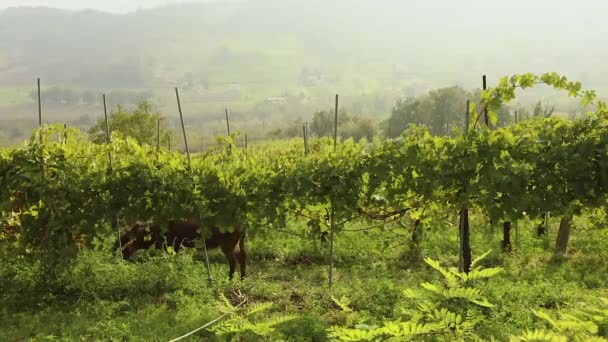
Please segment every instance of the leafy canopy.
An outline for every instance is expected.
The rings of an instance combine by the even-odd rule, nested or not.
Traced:
[[[160,126],[161,144],[166,145],[174,132],[168,127],[166,118],[162,113],[155,111],[151,103],[147,101],[141,101],[134,110],[129,110],[122,106],[118,106],[108,117],[110,130],[112,132],[119,132],[126,137],[132,137],[140,144],[147,144],[153,146],[157,144],[157,126],[160,119]],[[102,143],[106,141],[106,131],[105,118],[100,118],[97,123],[88,130],[90,140],[96,143]]]

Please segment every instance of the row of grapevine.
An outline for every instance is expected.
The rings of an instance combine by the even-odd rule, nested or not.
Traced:
[[[338,224],[361,217],[389,218],[424,208],[426,203],[436,203],[454,208],[478,207],[495,220],[516,220],[526,213],[533,216],[549,211],[556,214],[574,214],[583,207],[598,207],[606,202],[608,150],[608,110],[603,102],[595,102],[595,93],[581,90],[581,85],[554,74],[538,76],[527,74],[502,79],[499,85],[484,92],[481,106],[488,109],[490,118],[501,104],[514,98],[515,88],[526,88],[541,82],[583,98],[585,104],[593,104],[597,110],[584,119],[572,122],[557,118],[532,120],[496,130],[470,129],[468,133],[450,137],[433,136],[423,127],[411,127],[397,139],[359,143],[349,140],[339,143],[335,153],[331,140],[321,139],[311,141],[307,155],[300,140],[256,146],[247,150],[231,149],[232,138],[219,139],[217,149],[193,156],[190,170],[185,156],[175,152],[139,145],[133,140],[114,135],[110,143],[98,145],[89,142],[76,131],[70,130],[64,140],[64,127],[48,126],[36,131],[28,145],[0,150],[0,209],[3,218],[8,218],[15,207],[21,208],[21,235],[24,246],[46,247],[53,250],[69,249],[74,236],[92,237],[105,232],[116,211],[125,223],[138,219],[162,222],[185,218],[214,224],[227,229],[243,222],[249,223],[251,233],[284,223],[289,216],[304,217],[319,221],[332,203]],[[479,114],[471,108],[471,128],[475,128]],[[113,172],[109,173],[108,152],[113,154]]]

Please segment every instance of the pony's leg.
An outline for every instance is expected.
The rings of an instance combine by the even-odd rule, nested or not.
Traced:
[[[236,254],[240,267],[241,280],[245,278],[246,274],[246,267],[247,255],[245,246],[244,242],[244,238],[239,239],[239,250]]]
[[[223,253],[227,259],[229,264],[229,279],[232,280],[236,267],[236,260],[234,251],[234,247],[231,248],[226,246],[222,246],[222,249],[221,247]]]

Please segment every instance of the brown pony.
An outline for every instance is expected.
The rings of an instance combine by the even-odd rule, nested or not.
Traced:
[[[120,246],[122,246],[122,257],[128,261],[137,250],[147,249],[154,245],[157,249],[161,249],[164,245],[173,247],[174,251],[178,252],[182,247],[195,248],[197,240],[202,239],[199,230],[199,225],[191,222],[184,222],[170,223],[166,232],[163,233],[158,224],[149,224],[139,221],[127,228],[120,238]],[[241,280],[246,276],[246,260],[247,256],[244,241],[244,232],[237,230],[233,232],[222,232],[216,227],[210,227],[211,235],[205,239],[205,245],[207,249],[213,249],[219,247],[227,259],[230,269],[228,278],[232,279],[236,268],[237,259],[240,265]],[[115,250],[119,248],[117,240],[115,246]],[[238,251],[235,250],[238,243]]]

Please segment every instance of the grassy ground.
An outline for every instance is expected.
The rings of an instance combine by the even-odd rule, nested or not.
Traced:
[[[389,231],[343,232],[336,237],[336,265],[334,285],[331,291],[327,289],[328,275],[325,257],[328,246],[283,232],[274,232],[250,238],[248,242],[251,259],[249,264],[250,272],[247,280],[230,282],[226,279],[227,269],[223,257],[217,250],[211,253],[214,286],[208,287],[204,264],[189,252],[169,257],[151,250],[136,263],[124,262],[104,251],[83,251],[73,263],[59,271],[59,276],[52,283],[45,283],[39,263],[13,256],[7,246],[2,246],[0,284],[0,341],[89,341],[100,340],[167,341],[188,332],[222,315],[223,295],[234,305],[246,299],[249,307],[266,302],[274,305],[259,316],[262,321],[274,315],[294,315],[293,319],[276,326],[278,330],[268,336],[267,340],[323,341],[327,339],[326,329],[334,325],[352,325],[354,320],[360,323],[377,324],[397,316],[404,304],[403,289],[418,288],[421,282],[438,280],[438,276],[422,263],[411,261],[408,248],[409,232],[399,227]],[[483,337],[506,341],[509,335],[546,325],[531,313],[532,308],[556,310],[608,295],[605,243],[608,232],[599,228],[591,216],[579,219],[571,240],[569,257],[561,266],[550,261],[556,228],[550,231],[550,238],[535,238],[532,222],[521,222],[515,252],[504,256],[498,250],[500,232],[480,223],[473,225],[473,252],[478,255],[493,247],[494,251],[484,262],[485,266],[504,266],[504,272],[483,285],[490,301],[496,304],[476,330]],[[421,253],[438,260],[445,265],[457,265],[456,228],[445,222],[426,228]],[[203,331],[186,340],[224,341],[209,331]],[[355,319],[341,308],[332,297],[346,302],[357,312]],[[303,232],[305,227],[294,223],[288,227],[290,232]],[[240,336],[243,341],[258,341],[260,337],[251,334]]]

